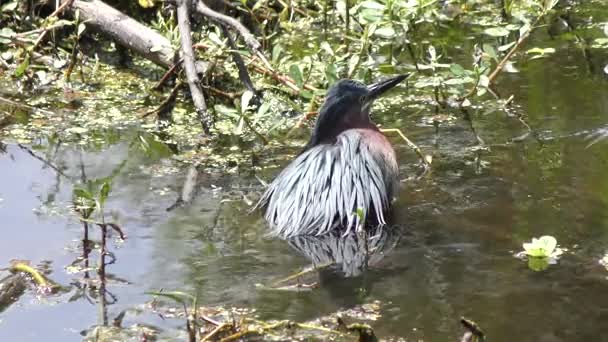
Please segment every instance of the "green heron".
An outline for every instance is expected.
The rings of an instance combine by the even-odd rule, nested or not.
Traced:
[[[276,178],[268,187],[256,207],[265,208],[265,217],[274,233],[285,238],[301,235],[320,235],[340,230],[347,234],[355,227],[386,224],[385,215],[398,188],[398,167],[394,150],[387,139],[370,119],[370,109],[375,99],[405,79],[408,75],[401,75],[367,86],[352,80],[340,80],[329,89],[324,103],[320,110],[312,136],[304,149]]]

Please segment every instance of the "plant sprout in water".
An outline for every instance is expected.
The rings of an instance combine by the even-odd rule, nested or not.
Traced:
[[[535,271],[541,271],[546,269],[551,264],[556,264],[558,259],[563,253],[563,249],[557,247],[557,240],[552,236],[542,236],[539,238],[533,238],[531,242],[523,243],[524,251],[517,253],[515,256],[521,259],[528,261],[528,267]]]

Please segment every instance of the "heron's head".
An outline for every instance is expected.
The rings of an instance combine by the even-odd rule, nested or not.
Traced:
[[[357,81],[346,79],[340,80],[333,85],[328,92],[324,104],[320,110],[313,134],[307,147],[309,148],[318,144],[332,141],[342,132],[347,129],[354,128],[362,128],[371,126],[370,113],[371,106],[376,99],[408,77],[406,73],[367,86]]]

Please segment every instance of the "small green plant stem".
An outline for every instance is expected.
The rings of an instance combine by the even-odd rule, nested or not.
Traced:
[[[24,272],[29,274],[34,280],[39,287],[48,287],[50,284],[42,274],[34,268],[22,262],[18,262],[13,265],[11,265],[10,269],[17,272]]]

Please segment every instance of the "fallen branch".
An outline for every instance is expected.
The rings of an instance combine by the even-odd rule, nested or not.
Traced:
[[[115,41],[122,46],[163,67],[168,68],[174,64],[175,51],[171,45],[170,41],[156,31],[144,25],[103,2],[99,0],[86,1],[78,0],[74,0],[70,9],[72,16],[78,11],[81,19],[86,22],[87,27],[95,31],[102,33]],[[61,3],[67,3],[73,0],[65,0]]]

